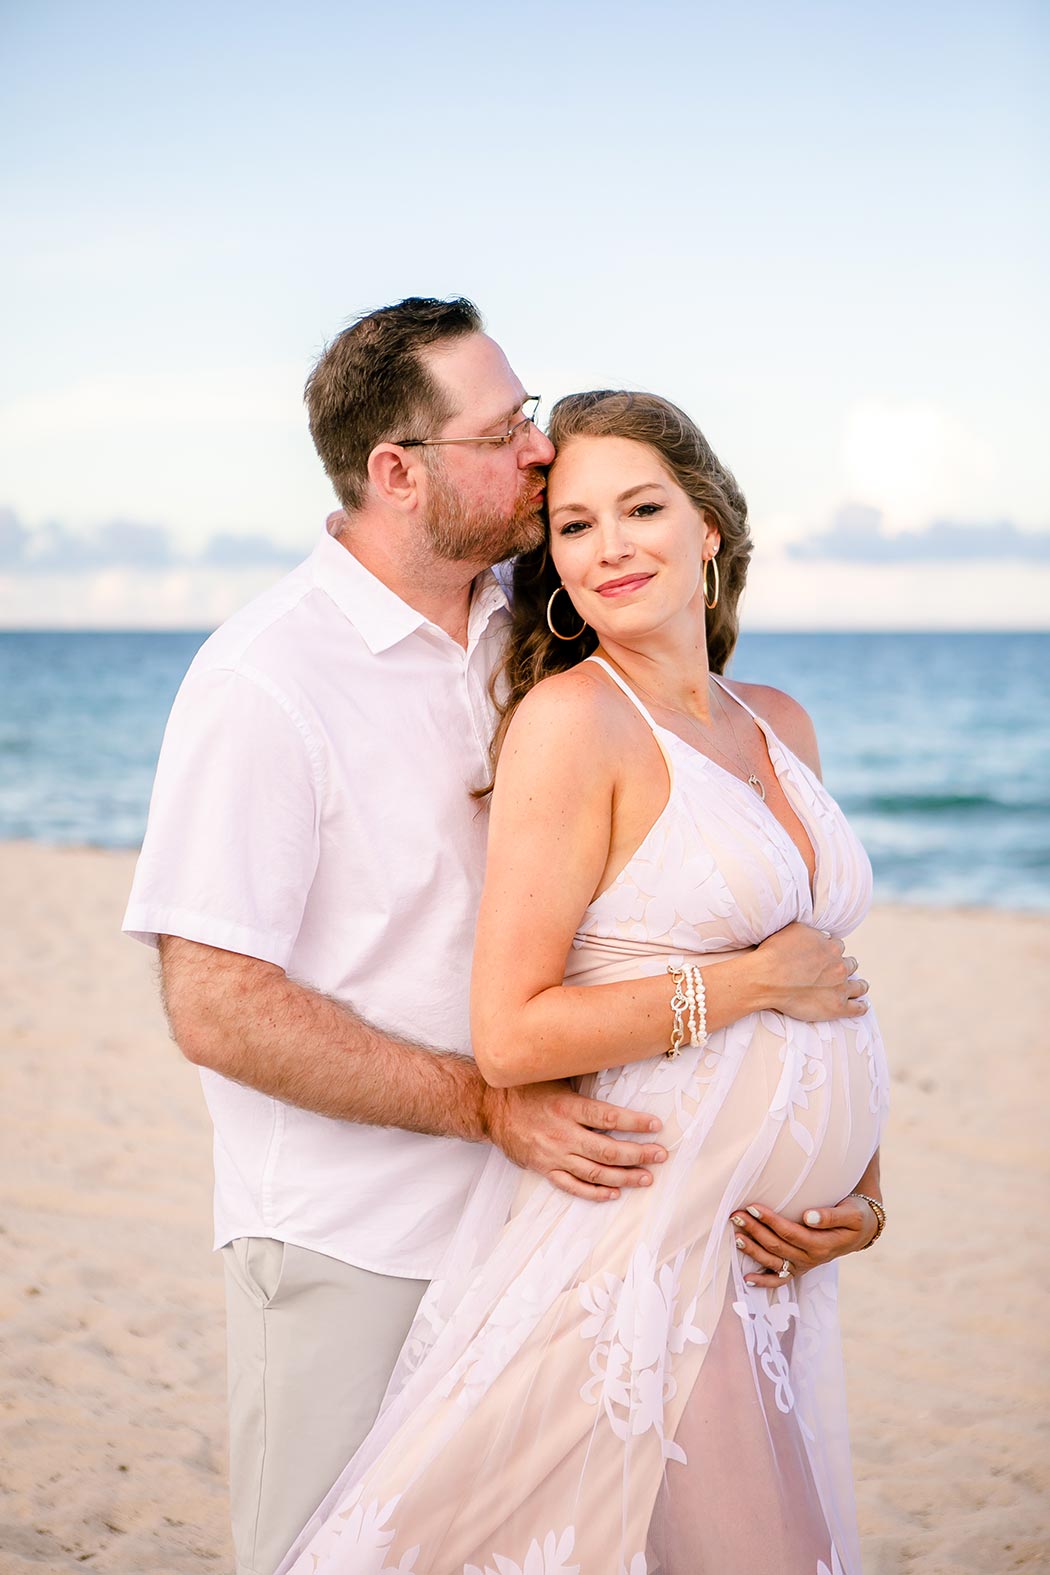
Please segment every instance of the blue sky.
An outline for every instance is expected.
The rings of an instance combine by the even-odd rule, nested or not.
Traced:
[[[653,388],[682,402],[735,471],[750,501],[758,551],[744,616],[753,627],[1050,625],[1046,192],[1048,11],[1035,5],[712,5],[344,6],[38,4],[0,14],[4,77],[0,195],[8,223],[0,270],[6,321],[0,379],[0,624],[209,624],[310,547],[331,500],[301,414],[301,383],[322,342],[357,312],[410,293],[472,295],[525,381],[551,399],[574,388],[612,384]]]

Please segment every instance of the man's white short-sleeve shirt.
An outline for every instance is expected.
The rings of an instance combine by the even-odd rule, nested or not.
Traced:
[[[180,689],[167,726],[124,930],[150,944],[166,933],[273,962],[303,984],[345,1002],[377,1026],[430,1046],[469,1054],[469,971],[484,865],[487,815],[469,791],[486,781],[493,714],[488,685],[509,624],[505,593],[491,573],[474,584],[466,650],[402,601],[327,533],[307,561],[223,625],[200,649]],[[246,1235],[268,1236],[313,1249],[377,1273],[431,1278],[486,1153],[483,1145],[355,1124],[307,1112],[202,1068],[204,1091],[215,1126],[215,1245]]]

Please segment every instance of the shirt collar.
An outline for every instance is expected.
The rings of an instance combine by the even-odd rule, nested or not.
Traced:
[[[311,558],[315,583],[331,598],[358,631],[373,654],[381,654],[420,628],[433,627],[422,613],[405,603],[394,591],[365,568],[355,556],[325,530]],[[505,591],[492,570],[484,570],[474,582],[469,619],[469,639],[472,646],[498,610],[509,606]]]
[[[503,585],[494,570],[490,568],[481,572],[473,583],[468,625],[468,649],[472,647],[486,630],[494,615],[501,611],[509,611],[510,603]]]

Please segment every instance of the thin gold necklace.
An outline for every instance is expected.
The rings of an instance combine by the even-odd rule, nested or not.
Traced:
[[[732,767],[732,760],[712,739],[708,739],[701,723],[689,713],[670,705],[654,696],[636,680],[631,679],[618,664],[607,658],[621,673],[625,679],[653,704],[687,720],[695,728],[701,730],[700,736]],[[758,794],[762,801],[767,801],[765,788],[755,771],[749,771],[748,763],[740,749],[733,722],[724,703],[718,693],[718,705],[731,733],[740,768],[745,774],[744,781]]]

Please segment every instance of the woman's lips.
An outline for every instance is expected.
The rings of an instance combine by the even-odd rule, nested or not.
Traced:
[[[607,581],[598,587],[598,594],[609,599],[629,594],[647,584],[653,576],[649,574],[636,574],[615,580]]]

